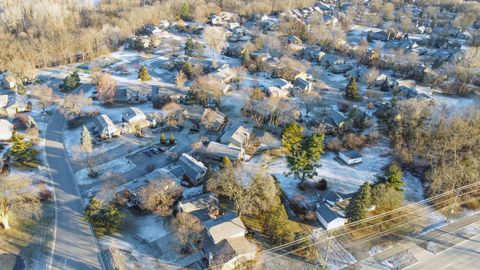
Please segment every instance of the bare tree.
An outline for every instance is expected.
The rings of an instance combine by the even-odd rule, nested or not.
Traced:
[[[200,220],[196,217],[188,213],[182,213],[184,212],[178,214],[172,222],[171,226],[174,231],[174,235],[180,244],[182,252],[186,253],[190,253],[190,244],[200,245],[203,240],[203,230],[204,228]]]
[[[85,147],[82,147],[82,145],[75,145],[72,147],[73,157],[76,162],[84,163],[87,166],[88,170],[88,176],[93,178],[97,176],[98,175],[95,169],[97,162],[96,156],[102,151],[98,149],[89,149]]]
[[[302,91],[299,96],[299,99],[303,102],[303,106],[305,109],[306,113],[306,117],[308,117],[310,112],[321,103],[321,97],[317,92],[313,91]]]
[[[219,78],[211,75],[201,76],[196,79],[192,87],[191,86],[191,91],[202,104],[206,105],[209,99],[213,99],[219,103],[220,103],[220,99],[223,94],[223,89],[226,87]]]
[[[115,81],[110,74],[103,72],[97,76],[97,88],[98,98],[104,102],[109,104],[113,103],[113,99],[116,93],[117,86]]]
[[[33,215],[37,215],[40,211],[41,204],[39,198],[38,190],[32,187],[32,179],[26,176],[12,175],[14,176],[0,177],[0,225],[7,230],[11,228],[9,221],[12,216],[24,218],[30,217]]]
[[[224,29],[220,27],[218,27],[206,26],[203,33],[203,38],[208,47],[209,46],[212,51],[213,55],[212,56],[212,66],[215,67],[217,66],[216,58],[216,54],[221,52],[227,45],[226,34]]]
[[[83,108],[87,106],[92,104],[92,102],[91,98],[87,97],[82,92],[78,94],[71,94],[66,96],[63,101],[62,106],[63,113],[67,116],[69,115],[80,116],[81,113]]]
[[[178,104],[174,102],[170,102],[168,103],[162,107],[162,110],[166,112],[167,114],[165,120],[166,124],[171,127],[174,127],[182,123],[184,119],[183,112],[183,108]]]
[[[182,193],[182,188],[174,181],[170,179],[164,178],[159,178],[161,179],[156,179],[150,182],[147,186],[142,188],[138,193],[142,208],[149,211],[162,216],[166,216],[172,214],[172,207],[175,203],[180,197]]]
[[[45,84],[41,84],[43,85],[35,85],[32,92],[32,96],[33,96],[38,99],[38,102],[42,109],[42,112],[45,112],[46,108],[55,102],[57,98],[58,97],[54,96],[52,89]]]
[[[367,74],[365,74],[365,81],[368,85],[369,87],[375,83],[379,75],[379,72],[377,68],[371,68]]]
[[[177,75],[176,78],[176,85],[180,87],[184,85],[187,80],[187,78],[185,74],[182,70],[180,70]]]

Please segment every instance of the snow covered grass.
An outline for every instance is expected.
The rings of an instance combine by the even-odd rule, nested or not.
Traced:
[[[375,245],[370,248],[369,252],[370,256],[373,256],[380,253],[392,248],[393,246],[393,244],[391,242],[387,241]]]
[[[129,171],[135,168],[135,164],[126,158],[119,158],[103,164],[99,165],[94,168],[99,175],[97,178],[90,178],[88,175],[88,168],[81,169],[75,173],[75,178],[78,185],[87,185],[92,184],[99,181],[103,181],[107,175],[105,172],[113,172],[121,174]]]
[[[166,222],[166,218],[155,215],[148,215],[150,216],[139,217],[135,217],[133,226],[136,234],[141,238],[149,243],[154,241],[168,234],[169,233],[168,228]]]
[[[402,269],[419,261],[414,257],[414,255],[407,250],[394,255],[386,259],[379,261],[380,264],[392,270]]]
[[[424,193],[423,186],[420,180],[419,179],[408,172],[404,172],[403,180],[405,184],[403,188],[405,191],[405,199],[408,201],[412,202],[416,202],[420,201],[424,199]]]

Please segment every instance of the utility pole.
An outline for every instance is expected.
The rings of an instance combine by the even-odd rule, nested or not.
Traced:
[[[448,223],[452,213],[453,213],[455,205],[459,196],[460,190],[461,189],[457,189],[457,190],[454,201],[453,202],[449,212],[448,213],[446,219],[446,223]]]

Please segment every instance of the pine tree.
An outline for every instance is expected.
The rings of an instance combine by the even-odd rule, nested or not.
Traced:
[[[371,185],[367,182],[365,182],[353,197],[350,202],[347,208],[346,215],[350,222],[354,222],[362,219],[366,217],[369,209],[372,204],[372,194]]]
[[[138,78],[142,81],[149,81],[151,78],[149,73],[146,67],[142,65],[139,70],[138,73]]]
[[[347,99],[356,99],[358,96],[357,90],[357,86],[356,81],[354,77],[352,77],[349,82],[346,88],[346,92],[345,94]]]
[[[12,146],[10,150],[10,152],[15,159],[17,161],[21,163],[27,162],[31,162],[36,160],[36,156],[38,152],[30,141],[25,141],[25,139],[23,135],[16,133],[18,132],[13,132],[11,140],[12,140]]]
[[[321,133],[314,133],[314,134],[310,136],[307,142],[306,146],[306,150],[308,154],[309,159],[314,162],[318,161],[321,157],[324,151],[324,135]]]
[[[81,137],[81,147],[83,151],[90,152],[93,150],[93,146],[92,139],[91,135],[89,131],[86,127],[85,124],[82,128]]]
[[[192,38],[188,38],[185,44],[185,55],[192,56],[195,48],[195,45]]]
[[[169,140],[169,144],[172,145],[175,143],[175,139],[173,134],[170,134]]]
[[[116,230],[120,222],[126,215],[120,212],[117,208],[110,204],[105,205],[102,201],[99,200],[92,196],[87,206],[84,210],[84,219],[90,223],[98,229],[103,229],[107,234]]]
[[[293,174],[301,180],[301,185],[306,180],[313,177],[316,174],[314,169],[313,162],[309,157],[308,152],[303,149],[297,145],[292,149],[291,155],[287,156],[287,161],[289,165],[290,170],[290,174]]]
[[[271,209],[264,217],[264,233],[272,239],[275,244],[282,244],[289,241],[292,236],[287,226],[288,216],[284,207],[279,198],[277,198],[274,204]]]
[[[294,146],[299,145],[301,142],[303,138],[303,129],[301,125],[299,123],[295,122],[290,122],[284,129],[282,135],[282,144],[287,150],[292,151]]]
[[[242,62],[241,60],[242,65],[244,65],[248,63],[248,61],[249,63],[251,59],[250,56],[250,52],[249,54],[248,50],[245,49],[242,54],[242,60],[241,58]]]
[[[402,186],[403,188],[404,183],[402,177],[403,179],[403,173],[401,169],[398,165],[394,164],[391,164],[388,168],[387,173],[385,179],[386,184],[391,187],[395,189],[397,191],[403,191]]]
[[[162,144],[166,144],[166,140],[167,140],[165,135],[166,134],[162,133],[160,139],[160,143]]]
[[[222,160],[222,167],[225,168],[230,168],[232,167],[232,163],[230,159],[229,160],[228,156],[224,156]]]

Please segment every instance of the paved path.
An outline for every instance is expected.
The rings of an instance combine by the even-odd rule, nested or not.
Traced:
[[[88,223],[82,220],[82,214],[83,208],[79,191],[76,185],[63,142],[65,120],[62,114],[56,111],[52,117],[46,129],[46,153],[47,159],[50,169],[51,178],[54,184],[56,201],[56,227],[51,266],[50,269],[74,269],[78,270],[89,269],[101,269],[101,264],[99,260],[99,252],[96,241]],[[87,84],[79,87],[76,91],[87,91],[92,85]]]

